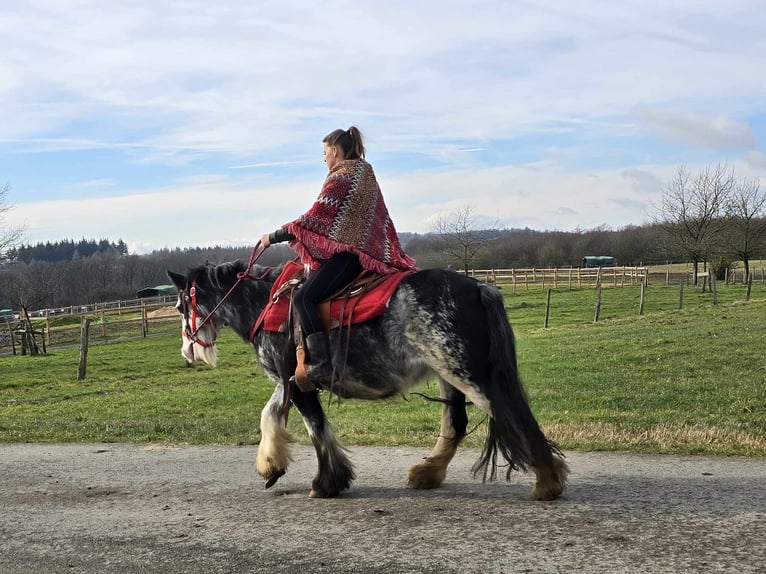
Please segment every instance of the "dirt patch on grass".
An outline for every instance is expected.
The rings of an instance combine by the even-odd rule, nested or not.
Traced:
[[[168,317],[173,317],[178,315],[177,310],[172,306],[167,306],[148,312],[147,315],[149,318]]]

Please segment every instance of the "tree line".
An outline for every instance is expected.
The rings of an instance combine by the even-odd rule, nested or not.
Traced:
[[[671,262],[693,262],[696,270],[699,264],[707,266],[720,278],[741,261],[748,276],[750,260],[766,258],[766,197],[757,182],[738,178],[724,167],[716,166],[691,175],[683,167],[666,186],[651,223],[614,229],[604,226],[586,230],[562,231],[542,231],[530,229],[481,229],[475,224],[472,207],[467,205],[440,219],[430,234],[401,233],[402,244],[421,268],[450,267],[457,269],[578,267],[586,255],[611,255],[618,265],[650,265]],[[130,254],[123,240],[64,240],[60,242],[9,247],[7,232],[5,250],[0,246],[0,308],[27,309],[65,307],[134,297],[139,289],[168,283],[166,270],[185,271],[188,267],[208,262],[216,263],[249,257],[252,247],[227,247],[161,249],[146,255]],[[283,244],[270,247],[259,262],[271,266],[296,256],[291,249]]]
[[[116,250],[98,251],[89,256],[56,261],[38,260],[24,261],[20,259],[0,270],[0,308],[53,308],[132,298],[140,288],[168,283],[166,270],[185,271],[188,267],[209,262],[216,263],[250,257],[251,247],[217,247],[208,248],[162,249],[145,255],[125,254]],[[683,249],[669,240],[662,225],[653,224],[642,226],[630,226],[615,230],[603,227],[577,231],[538,231],[530,229],[491,230],[474,230],[476,239],[481,241],[480,249],[471,257],[470,266],[474,268],[578,267],[586,255],[612,255],[619,265],[647,265],[690,260]],[[420,268],[441,267],[463,268],[464,263],[453,253],[444,249],[445,237],[437,233],[417,234],[401,234],[405,248],[416,260]],[[269,248],[258,263],[273,265],[295,257],[295,253],[285,245],[276,245]],[[759,255],[766,257],[763,249]]]
[[[4,257],[6,261],[13,263],[18,261],[28,263],[34,261],[53,262],[77,260],[90,257],[96,254],[105,254],[128,255],[128,247],[121,238],[116,243],[104,238],[98,241],[83,238],[76,242],[70,238],[55,242],[39,242],[34,245],[21,245],[8,250]]]

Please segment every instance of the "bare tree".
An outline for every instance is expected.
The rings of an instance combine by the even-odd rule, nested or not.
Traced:
[[[730,249],[743,262],[745,274],[744,279],[747,283],[750,273],[750,262],[766,242],[766,194],[761,191],[758,179],[750,180],[743,179],[738,181],[733,190],[726,208],[728,228],[727,236]]]
[[[486,229],[478,229],[475,215],[471,203],[458,208],[448,214],[438,216],[433,224],[434,232],[437,236],[437,243],[440,250],[451,259],[458,262],[467,274],[473,261],[486,247],[492,237],[491,231]]]
[[[27,343],[31,355],[38,355],[39,349],[34,334],[29,313],[31,309],[37,308],[49,300],[61,281],[61,276],[52,265],[42,262],[35,261],[28,264],[18,264],[0,274],[0,289],[7,293],[14,307],[20,310],[19,317],[26,327],[25,332],[27,339]]]
[[[736,183],[735,174],[719,164],[715,168],[707,167],[695,176],[690,175],[683,166],[679,168],[675,177],[668,183],[663,191],[658,223],[665,232],[672,243],[692,261],[694,268],[695,284],[700,262],[706,262],[721,245],[721,236],[724,229],[724,211]]]
[[[10,211],[13,206],[7,202],[7,197],[10,190],[9,184],[0,187],[0,259],[1,261],[6,250],[14,245],[20,239],[23,232],[23,227],[14,227],[6,226],[4,214]]]

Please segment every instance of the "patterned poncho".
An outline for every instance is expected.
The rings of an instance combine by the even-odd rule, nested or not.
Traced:
[[[296,220],[283,226],[296,238],[289,244],[298,254],[302,262],[315,269],[334,254],[340,252],[352,252],[358,255],[362,267],[367,270],[385,274],[415,269],[415,261],[404,252],[400,244],[397,233],[391,220],[371,165],[362,159],[341,161],[331,169],[318,198],[308,212]]]

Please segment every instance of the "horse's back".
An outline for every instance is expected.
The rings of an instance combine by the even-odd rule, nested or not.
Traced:
[[[418,308],[458,319],[466,315],[473,316],[483,308],[481,291],[485,289],[502,301],[502,296],[496,288],[451,270],[441,269],[425,269],[412,274],[403,279],[400,285],[400,289],[406,292],[408,297],[412,297]]]

